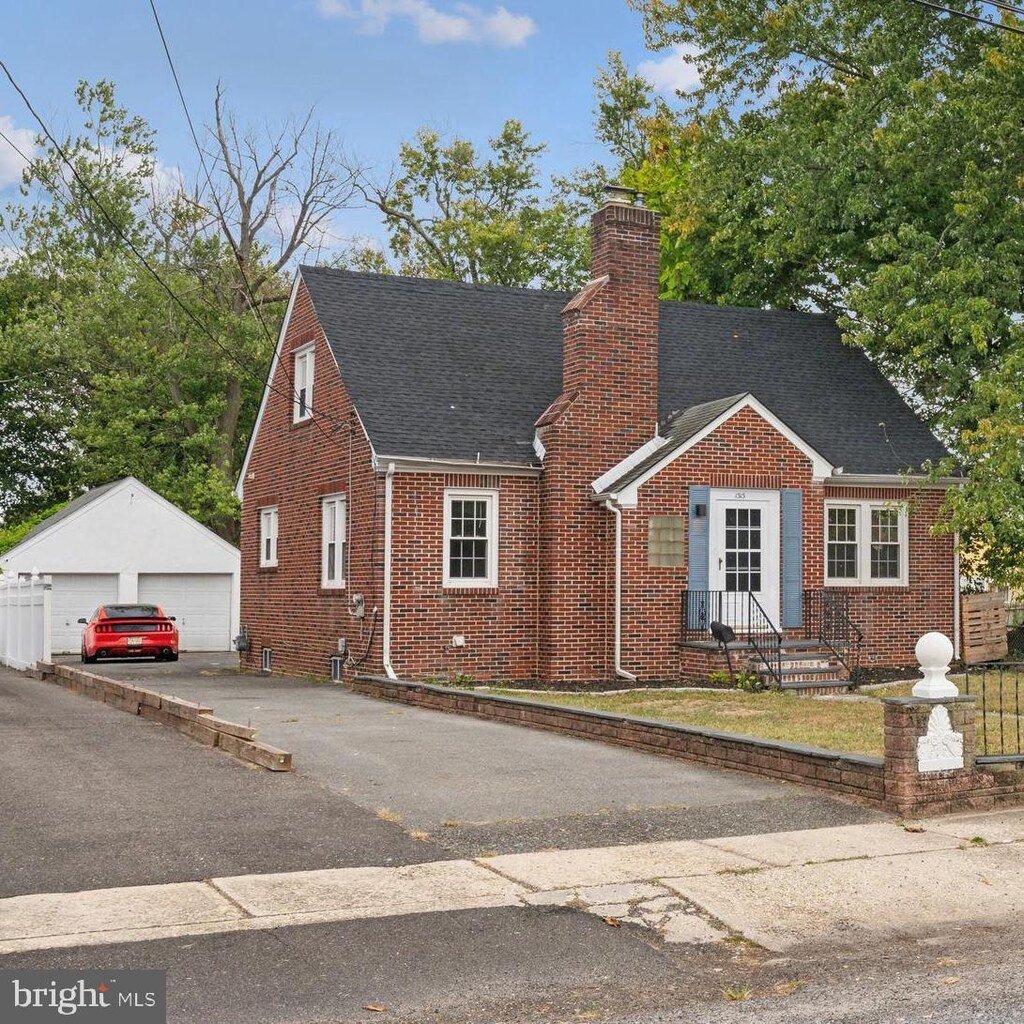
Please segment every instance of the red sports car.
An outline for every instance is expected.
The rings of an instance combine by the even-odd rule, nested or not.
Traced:
[[[173,616],[166,616],[159,606],[139,604],[110,604],[100,606],[89,620],[81,617],[78,621],[85,626],[82,637],[81,657],[83,662],[93,663],[102,658],[134,657],[153,657],[159,660],[178,661],[179,634]]]

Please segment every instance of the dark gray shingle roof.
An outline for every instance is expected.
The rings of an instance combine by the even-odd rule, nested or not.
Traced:
[[[377,452],[397,456],[533,463],[533,423],[561,391],[561,309],[571,297],[568,293],[463,284],[304,267],[300,270],[338,365]],[[659,364],[661,420],[699,405],[749,392],[833,464],[849,473],[897,473],[946,456],[945,450],[862,352],[844,345],[833,319],[820,315],[662,301]]]
[[[691,407],[673,418],[663,426],[665,443],[615,480],[608,482],[602,490],[609,492],[613,492],[625,487],[642,476],[651,468],[661,462],[664,458],[706,427],[730,408],[746,397],[744,393]]]
[[[24,535],[15,547],[22,545],[51,528],[61,521],[80,509],[91,503],[123,481],[119,479],[94,488],[73,499],[56,512],[39,523]]]

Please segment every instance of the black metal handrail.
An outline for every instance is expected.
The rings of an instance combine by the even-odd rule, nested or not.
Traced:
[[[747,624],[745,630],[747,637],[764,664],[776,687],[781,689],[782,679],[782,636],[753,593],[747,595],[749,599]]]
[[[826,647],[848,672],[851,682],[857,682],[864,636],[850,615],[850,594],[840,590],[818,589],[803,591],[804,634],[807,639],[814,639]]]
[[[730,625],[739,637],[747,641],[761,660],[776,686],[781,686],[782,673],[781,660],[782,636],[753,593],[745,591],[688,590],[681,593],[681,615],[680,634],[682,642],[710,640],[710,623],[717,621]]]
[[[723,622],[733,626],[743,621],[747,606],[747,593],[719,590],[684,590],[682,594],[681,609],[681,640],[686,641],[703,641],[710,640],[710,624],[715,621]],[[742,632],[742,628],[736,628],[737,633]]]

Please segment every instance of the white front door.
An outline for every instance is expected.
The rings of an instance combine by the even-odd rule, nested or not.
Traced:
[[[710,590],[725,591],[721,610],[724,622],[735,627],[747,626],[748,608],[747,593],[753,593],[765,613],[777,628],[779,623],[780,573],[780,492],[757,490],[712,490],[710,497],[709,578]]]

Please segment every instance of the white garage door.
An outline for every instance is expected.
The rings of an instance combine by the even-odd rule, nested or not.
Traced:
[[[160,606],[167,615],[176,617],[180,638],[180,649],[187,651],[222,651],[231,649],[231,613],[232,577],[228,574],[140,574],[138,580],[138,598],[140,603],[151,603]]]
[[[53,574],[51,603],[52,645],[53,654],[80,652],[82,627],[77,621],[80,617],[89,618],[99,605],[118,601],[118,574]]]

